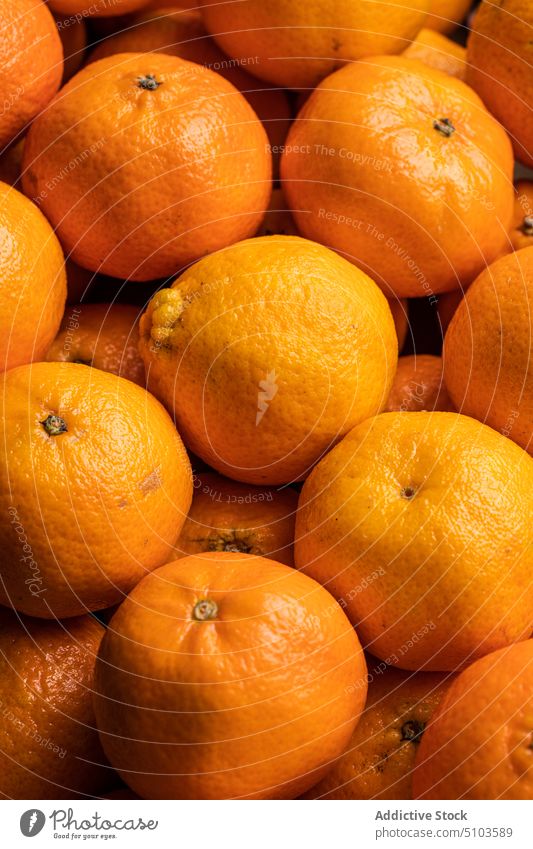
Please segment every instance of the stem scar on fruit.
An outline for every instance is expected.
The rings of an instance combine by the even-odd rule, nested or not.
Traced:
[[[408,500],[412,500],[416,494],[416,488],[412,486],[406,486],[401,489],[400,493],[401,497]]]
[[[192,614],[193,618],[198,621],[204,621],[216,618],[218,611],[218,606],[213,600],[207,599],[200,599],[194,606]]]
[[[402,740],[418,744],[425,729],[425,723],[416,719],[414,720],[409,720],[402,725],[401,730]]]
[[[55,436],[68,431],[68,427],[64,419],[57,415],[49,414],[44,421],[40,422],[44,429],[51,436]]]
[[[137,83],[139,87],[143,89],[153,91],[155,90],[164,83],[161,81],[157,81],[153,74],[145,74],[147,75],[137,77]]]
[[[435,129],[443,135],[449,137],[455,132],[455,128],[450,119],[448,118],[441,118],[433,121],[433,128]]]
[[[520,229],[525,234],[523,235],[532,236],[533,234],[533,216],[528,215],[524,217],[522,225]]]

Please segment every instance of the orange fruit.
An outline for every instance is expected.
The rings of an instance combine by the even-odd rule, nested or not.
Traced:
[[[417,750],[427,724],[450,682],[450,674],[434,673],[407,673],[374,660],[374,667],[370,667],[367,704],[345,752],[325,777],[304,796],[308,799],[412,799],[412,774]]]
[[[337,598],[356,627],[365,648],[386,662],[404,669],[443,671],[455,669],[485,654],[526,637],[532,630],[531,596],[533,561],[533,460],[512,442],[474,419],[448,412],[384,413],[360,424],[317,465],[303,486],[296,521],[295,566],[320,582]]]
[[[0,80],[3,100],[0,105],[0,150],[14,139],[45,106],[59,88],[63,71],[63,53],[60,39],[52,16],[44,3],[38,0],[0,0],[0,19],[2,23],[2,37],[0,45]]]
[[[533,181],[522,180],[515,183],[515,204],[514,217],[510,234],[511,245],[514,251],[529,247],[533,247]]]
[[[5,447],[0,463],[0,509],[8,519],[0,528],[0,544],[2,551],[0,601],[28,614],[45,618],[75,616],[81,612],[108,607],[117,602],[150,570],[164,563],[179,534],[190,505],[192,488],[190,464],[180,439],[164,409],[145,390],[115,375],[74,363],[42,363],[16,368],[3,375],[1,435]]]
[[[416,38],[408,46],[402,53],[406,58],[419,60],[430,67],[446,73],[464,81],[466,74],[466,49],[440,33],[430,28],[420,30]]]
[[[475,14],[467,45],[467,81],[476,91],[493,114],[504,126],[510,135],[516,157],[526,165],[533,167],[533,87],[531,83],[531,51],[533,20],[533,7],[530,0],[483,0]]]
[[[464,21],[471,6],[471,0],[430,0],[429,13],[423,25],[432,30],[442,33],[451,33]]]
[[[218,74],[177,57],[161,54],[122,54],[90,64],[72,79],[44,113],[32,124],[25,147],[23,184],[28,195],[41,198],[41,206],[73,260],[81,266],[125,279],[146,280],[171,275],[196,258],[254,233],[267,207],[271,188],[271,163],[265,131],[243,96]]]
[[[364,706],[366,694],[366,664],[357,636],[339,606],[323,588],[295,570],[270,560],[240,553],[212,552],[169,563],[141,581],[115,613],[101,647],[95,674],[95,711],[103,748],[124,781],[144,799],[293,798],[317,781],[343,751]]]
[[[105,760],[96,731],[92,702],[93,677],[96,655],[105,630],[93,617],[85,616],[60,623],[21,617],[5,608],[0,609],[0,797],[16,799],[65,799],[77,796],[100,794],[110,783],[112,772]]]
[[[281,164],[282,185],[300,233],[340,252],[372,276],[388,295],[421,297],[453,289],[469,281],[505,247],[512,214],[513,199],[512,178],[513,160],[509,138],[472,90],[461,81],[417,61],[401,57],[378,57],[348,65],[323,81],[307,101],[290,130]]]
[[[255,487],[235,482],[213,473],[205,472],[195,477],[192,505],[173,553],[169,559],[210,551],[237,551],[270,558],[290,566],[294,565],[293,551],[295,518],[299,494],[291,488],[275,489]]]
[[[66,18],[62,15],[55,15],[56,26],[63,46],[64,61],[63,72],[63,84],[69,80],[80,68],[83,63],[85,50],[87,46],[87,28],[84,17]]]
[[[66,280],[63,254],[59,243],[48,222],[36,206],[19,192],[6,184],[0,182],[0,259],[2,275],[2,284],[0,290],[0,371],[43,358],[54,338],[59,327],[66,299]]]
[[[429,355],[410,355],[400,357],[395,377],[385,410],[389,412],[400,411],[448,411],[453,410],[443,379],[443,363],[441,357]]]
[[[533,246],[503,256],[481,273],[469,288],[455,313],[446,333],[443,355],[445,384],[456,409],[483,421],[533,453],[533,363],[531,359],[531,314],[533,306]]]
[[[144,365],[138,350],[139,333],[138,328],[139,310],[133,306],[115,303],[111,304],[78,304],[67,308],[59,332],[49,350],[46,358],[48,362],[75,362],[90,366],[118,375],[142,386],[145,385]]]
[[[148,0],[49,0],[49,7],[55,13],[65,15],[80,15],[84,17],[111,17],[137,11],[148,5]]]
[[[205,31],[199,11],[189,9],[186,11],[175,9],[155,9],[140,16],[127,28],[99,44],[91,55],[91,61],[126,52],[144,52],[167,53],[205,66],[218,73],[230,82],[242,93],[264,125],[275,157],[279,159],[280,149],[288,132],[292,115],[286,92],[267,85],[249,74],[246,69],[254,70],[254,61],[249,59],[242,65],[226,56]]]
[[[367,275],[326,248],[298,237],[272,236],[247,240],[204,258],[175,281],[171,288],[160,290],[152,299],[140,325],[140,345],[150,389],[171,410],[189,448],[211,466],[229,477],[255,484],[280,484],[303,478],[315,462],[356,423],[384,407],[396,368],[397,344],[393,320],[385,298]]]
[[[449,687],[422,738],[413,779],[415,798],[432,799],[483,799],[487,800],[518,799],[531,800],[533,796],[533,767],[531,743],[533,706],[533,640],[530,639],[492,653],[478,660],[462,672]]]
[[[209,0],[199,2],[205,25],[225,53],[239,61],[254,57],[253,74],[272,83],[290,88],[315,87],[324,77],[344,64],[367,56],[401,52],[423,25],[429,5],[429,0],[395,0],[391,3],[379,0],[312,0],[304,4],[295,3],[291,0],[235,0],[216,5]]]

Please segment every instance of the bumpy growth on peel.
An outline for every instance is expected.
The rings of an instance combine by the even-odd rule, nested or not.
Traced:
[[[374,283],[363,272],[325,248],[298,237],[276,236],[247,240],[203,259],[178,278],[171,289],[156,293],[140,323],[140,348],[145,364],[149,388],[173,414],[188,446],[211,466],[230,477],[252,483],[284,483],[304,477],[315,462],[355,424],[384,407],[397,362],[397,338],[388,303]]]

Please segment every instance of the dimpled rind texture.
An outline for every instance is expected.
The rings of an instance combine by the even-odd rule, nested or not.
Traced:
[[[312,88],[322,79],[346,62],[377,54],[400,53],[415,36],[424,23],[430,0],[391,0],[384,2],[377,0],[309,0],[305,3],[296,3],[292,0],[238,0],[234,2],[214,3],[209,0],[200,1],[205,26],[225,52],[239,61],[248,61],[254,56],[253,71],[255,75],[275,84],[291,88]]]
[[[478,93],[488,108],[503,125],[511,137],[516,157],[529,167],[533,167],[533,87],[531,81],[533,7],[530,0],[484,0],[476,11],[467,44],[467,81]]]
[[[414,797],[422,799],[516,799],[531,800],[533,792],[533,762],[531,754],[531,737],[533,722],[533,640],[529,639],[485,656],[464,670],[450,686],[422,737],[413,778]]]
[[[39,363],[6,372],[2,389],[1,437],[5,450],[0,467],[0,511],[7,519],[0,529],[0,547],[2,551],[0,601],[30,615],[47,618],[72,616],[117,604],[146,573],[164,563],[179,534],[189,508],[192,494],[192,475],[186,451],[166,411],[147,391],[125,379],[86,366],[69,363]],[[69,431],[50,437],[41,423],[51,414],[63,417]]]
[[[10,143],[47,104],[59,89],[63,72],[63,49],[54,20],[46,5],[38,0],[0,0],[0,19],[2,23],[2,38],[0,44],[0,75],[1,93],[0,128],[0,150]]]
[[[533,628],[531,596],[533,561],[533,460],[513,442],[472,418],[449,412],[385,413],[359,425],[319,463],[303,486],[296,524],[295,565],[325,586],[339,600],[357,630],[365,648],[387,662],[406,669],[440,671],[454,670],[493,650],[525,638]]]
[[[484,270],[468,290],[455,312],[446,334],[444,346],[444,377],[448,391],[457,409],[486,423],[533,454],[533,363],[531,354],[532,344],[533,282],[533,246],[502,257]]]
[[[32,126],[25,145],[23,186],[26,194],[37,199],[72,259],[83,267],[122,278],[150,280],[175,274],[185,265],[214,250],[253,234],[259,225],[269,201],[271,186],[271,160],[266,132],[247,101],[230,83],[209,69],[167,54],[120,54],[93,63],[75,75]],[[142,88],[142,81],[157,88]]]
[[[168,564],[141,581],[114,615],[100,651],[95,673],[95,713],[104,751],[121,776],[141,797],[160,799],[294,798],[318,781],[344,749],[363,708],[366,696],[366,663],[356,634],[338,605],[322,587],[289,567],[247,554],[212,552]],[[200,598],[214,601],[218,608],[214,620],[194,621],[193,609]]]
[[[304,477],[315,462],[356,423],[381,410],[386,402],[397,363],[397,338],[389,307],[378,287],[365,274],[326,248],[298,237],[272,236],[247,240],[201,260],[165,290],[155,295],[140,322],[141,346],[149,387],[173,414],[187,445],[220,473],[250,483],[282,483]]]
[[[342,253],[374,278],[388,296],[420,297],[451,290],[468,283],[507,245],[513,207],[513,159],[510,141],[500,124],[487,112],[478,96],[465,83],[413,59],[385,56],[352,63],[324,80],[307,101],[290,130],[281,164],[282,185],[300,233]],[[446,118],[455,130],[448,136],[433,125]]]
[[[72,619],[65,623],[34,620],[0,607],[0,700],[3,721],[0,725],[0,797],[16,799],[62,799],[101,793],[112,781],[112,773],[99,743],[92,703],[94,665],[104,629],[94,618],[87,616]]]
[[[2,282],[0,293],[0,371],[6,370],[36,360],[43,359],[59,328],[65,304],[67,289],[62,249],[50,225],[36,206],[15,189],[0,182],[0,274]]]

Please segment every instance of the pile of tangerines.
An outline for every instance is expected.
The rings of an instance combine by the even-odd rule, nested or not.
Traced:
[[[237,0],[189,2],[133,0],[0,0],[0,180],[0,367],[2,371],[0,478],[0,794],[5,798],[147,798],[532,799],[533,795],[533,186],[533,6],[526,0],[450,0]]]

